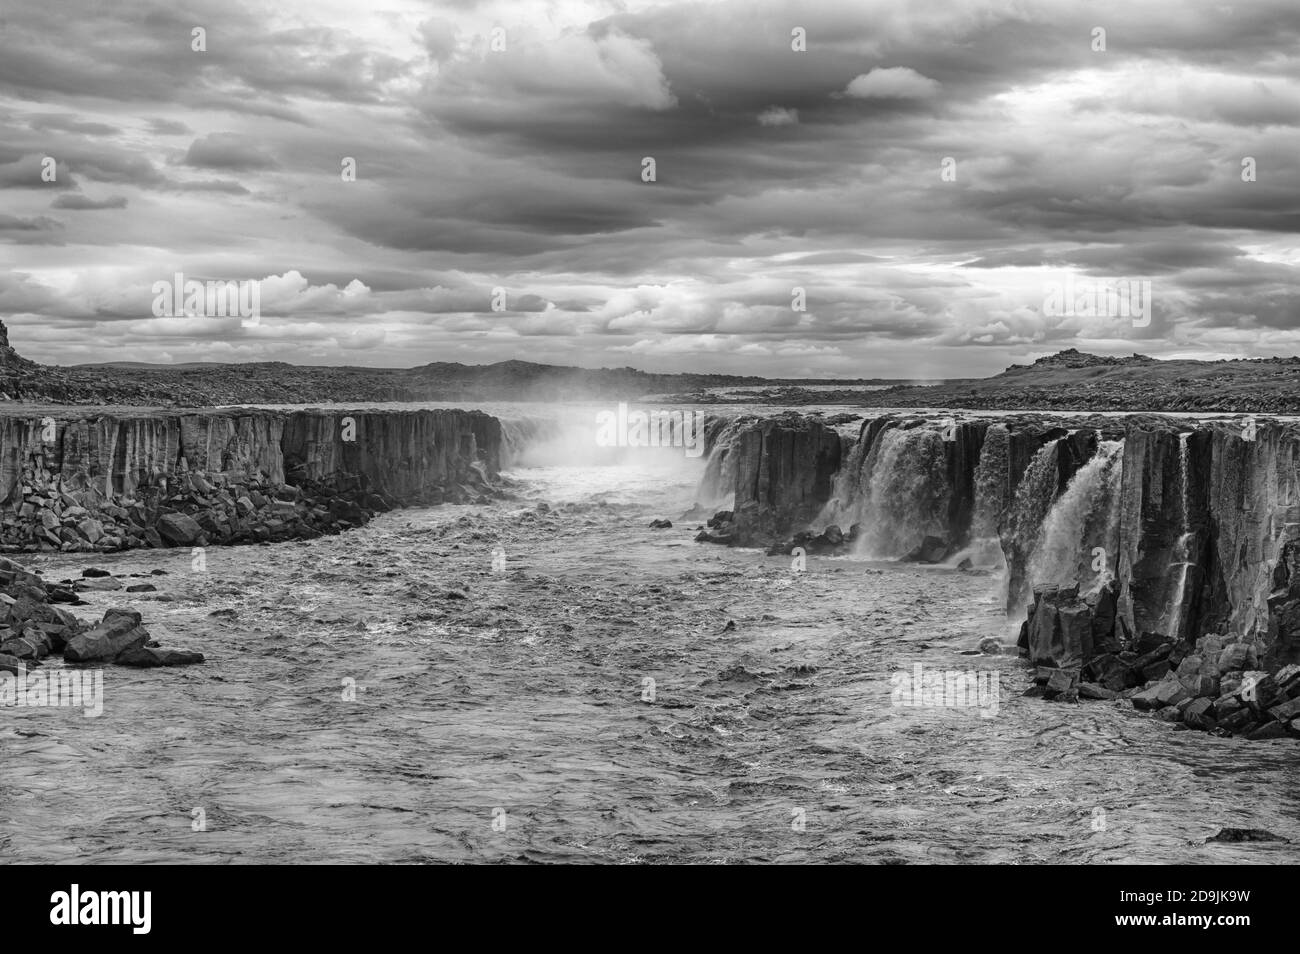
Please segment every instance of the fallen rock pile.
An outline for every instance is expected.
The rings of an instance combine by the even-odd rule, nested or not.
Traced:
[[[62,489],[57,478],[47,487],[24,484],[22,504],[0,523],[0,552],[15,552],[35,550],[69,552],[112,551],[143,547],[175,547],[268,542],[315,538],[366,524],[375,514],[391,510],[398,503],[382,494],[369,492],[360,477],[340,477],[327,482],[305,482],[301,485],[273,484],[255,476],[202,473],[195,471],[160,479],[157,486],[142,489],[137,495],[118,500],[106,499],[97,488]]]
[[[69,663],[111,663],[144,667],[182,665],[204,662],[203,654],[161,648],[142,625],[141,613],[125,609],[109,609],[99,623],[87,623],[55,602],[76,602],[77,596],[68,589],[49,585],[41,577],[9,559],[0,556],[0,670],[16,674],[39,664],[49,656],[60,655]]]
[[[1149,632],[1130,639],[1116,610],[1116,588],[1113,584],[1086,598],[1079,595],[1077,587],[1042,588],[1034,591],[1034,601],[1021,628],[1019,648],[1036,668],[1034,685],[1025,693],[1059,701],[1127,699],[1138,709],[1151,712],[1160,719],[1223,736],[1240,735],[1253,740],[1300,735],[1300,665],[1288,665],[1272,674],[1261,668],[1262,650],[1255,642],[1229,635],[1206,635],[1192,644]]]

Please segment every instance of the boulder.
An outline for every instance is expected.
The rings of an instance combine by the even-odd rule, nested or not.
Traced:
[[[1250,731],[1258,724],[1249,707],[1244,706],[1239,710],[1219,719],[1219,726],[1232,733],[1239,734]]]
[[[1124,662],[1114,653],[1105,653],[1092,658],[1085,668],[1086,675],[1094,682],[1114,692],[1140,684],[1142,680],[1139,672]]]
[[[1181,684],[1174,680],[1165,680],[1156,685],[1156,698],[1163,706],[1174,706],[1187,699],[1192,698],[1190,694]]]
[[[1131,701],[1135,708],[1147,711],[1156,710],[1162,706],[1159,697],[1159,685],[1154,685],[1146,688],[1131,697]]]
[[[1093,653],[1091,608],[1084,602],[1077,599],[1077,589],[1046,589],[1037,594],[1037,607],[1029,624],[1027,633],[1028,653],[1030,664],[1070,670],[1077,677],[1084,663],[1090,660]]]
[[[1116,698],[1118,694],[1117,692],[1104,686],[1093,683],[1084,682],[1080,685],[1078,693],[1080,698],[1099,700],[1110,700]]]
[[[1300,715],[1300,697],[1274,706],[1268,710],[1269,714],[1276,720],[1283,723],[1288,722]],[[0,645],[0,651],[4,651],[4,647]]]
[[[64,659],[70,662],[110,661],[125,652],[143,647],[149,638],[148,632],[139,625],[139,614],[115,613],[111,609],[102,622],[86,632],[69,639],[64,650]]]
[[[1213,707],[1218,717],[1223,718],[1244,708],[1245,704],[1234,694],[1225,694],[1213,700]]]
[[[161,516],[155,526],[157,532],[162,539],[175,546],[190,546],[198,543],[203,534],[202,527],[192,518],[182,513],[169,513]]]
[[[1211,700],[1204,698],[1198,698],[1190,701],[1182,711],[1183,721],[1192,728],[1207,730],[1215,728],[1217,724],[1215,717],[1215,710]]]
[[[1243,643],[1237,642],[1225,646],[1218,657],[1218,667],[1220,674],[1247,668],[1249,656],[1248,647]]]
[[[1287,736],[1286,724],[1272,721],[1261,725],[1245,733],[1247,739],[1254,741],[1282,738]]]
[[[9,638],[0,643],[0,655],[10,656],[26,661],[37,661],[49,655],[52,648],[49,638],[42,632],[35,630],[26,630],[24,635]]]
[[[201,653],[177,650],[142,647],[123,652],[114,659],[114,664],[145,668],[154,667],[168,667],[203,663],[206,659]]]

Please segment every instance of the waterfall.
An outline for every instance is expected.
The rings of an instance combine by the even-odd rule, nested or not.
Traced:
[[[858,519],[858,501],[865,496],[866,489],[862,484],[864,469],[873,447],[868,427],[865,423],[860,426],[857,438],[843,457],[843,463],[834,475],[831,496],[815,523],[821,525],[838,524],[845,530]]]
[[[710,449],[704,472],[697,487],[696,498],[698,505],[710,509],[730,509],[734,505],[735,485],[735,458],[732,453],[734,441],[739,433],[754,423],[758,418],[744,416],[723,423],[718,428],[711,419],[706,430],[710,439]]]
[[[1175,545],[1170,566],[1173,571],[1173,591],[1166,605],[1164,616],[1164,634],[1175,639],[1180,638],[1185,615],[1184,603],[1189,575],[1192,567],[1191,550],[1194,535],[1191,531],[1189,485],[1189,443],[1190,433],[1179,433],[1180,530],[1180,535]]]
[[[940,431],[929,427],[890,428],[880,433],[863,466],[856,506],[862,527],[855,549],[859,554],[879,559],[896,559],[906,555],[920,544],[927,535],[948,538],[948,507],[952,491],[948,479],[944,442]],[[864,484],[866,493],[860,494]]]
[[[1003,551],[1008,554],[1014,571],[1007,576],[1007,606],[1009,611],[1019,613],[1031,597],[1031,585],[1027,579],[1016,578],[1015,565],[1026,566],[1026,559],[1033,549],[1056,494],[1058,479],[1058,440],[1050,440],[1042,446],[1027,466],[1015,492],[1014,499],[1003,520],[1000,530]]]
[[[1052,504],[1032,549],[1029,565],[1029,575],[1032,586],[1078,584],[1081,593],[1093,592],[1114,578],[1118,546],[1119,495],[1122,472],[1123,441],[1102,441],[1093,457],[1074,474],[1064,492]],[[1093,554],[1098,547],[1102,553]]]
[[[563,439],[565,429],[561,421],[554,417],[522,417],[512,418],[503,416],[499,418],[502,432],[502,443],[501,468],[508,469],[517,466],[523,461],[529,450],[545,443]]]
[[[974,495],[971,532],[972,539],[996,538],[998,525],[1004,506],[1003,491],[1008,475],[1010,443],[1010,429],[1004,424],[994,424],[987,429],[974,477]]]
[[[973,479],[973,501],[969,545],[948,561],[955,564],[967,558],[977,567],[1005,568],[1005,561],[998,535],[998,526],[1005,508],[1004,493],[1009,474],[1010,448],[1010,430],[1005,424],[994,424],[987,428]]]
[[[1058,441],[1053,440],[1044,444],[1030,462],[1016,490],[1013,502],[1008,512],[1002,534],[1005,541],[1025,552],[1032,550],[1041,526],[1047,515],[1055,495],[1058,478]]]

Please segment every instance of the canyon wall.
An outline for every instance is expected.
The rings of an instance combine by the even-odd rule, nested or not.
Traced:
[[[141,546],[252,542],[313,536],[364,523],[373,513],[401,505],[477,499],[500,467],[501,429],[496,419],[480,412],[446,409],[393,412],[214,410],[188,412],[136,411],[77,416],[69,408],[38,416],[0,415],[0,547],[9,552],[34,549],[109,550]]]
[[[735,509],[728,531],[733,544],[780,547],[794,533],[800,546],[819,530],[815,542],[878,558],[975,559],[991,552],[1007,570],[1007,610],[1017,618],[1035,603],[1034,589],[1075,586],[1094,592],[1113,580],[1118,588],[1118,631],[1134,641],[1146,632],[1189,643],[1208,633],[1234,634],[1267,643],[1278,658],[1300,655],[1300,426],[1285,422],[1193,421],[1150,416],[1062,419],[1028,414],[969,420],[890,415],[863,420],[856,438],[844,438],[815,418],[783,418],[750,424],[732,436],[727,473],[734,475]]]

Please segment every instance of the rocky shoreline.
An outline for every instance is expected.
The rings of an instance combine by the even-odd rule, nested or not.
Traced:
[[[1076,587],[1036,590],[1017,644],[1021,655],[1034,667],[1034,685],[1025,694],[1063,702],[1122,699],[1159,719],[1222,736],[1239,735],[1253,741],[1300,735],[1300,665],[1288,664],[1271,673],[1261,668],[1269,647],[1250,635],[1226,633],[1173,641],[1153,631],[1129,638],[1117,610],[1118,587],[1113,583],[1083,598]]]
[[[14,561],[0,557],[0,672],[20,677],[49,657],[61,655],[67,664],[109,663],[146,668],[196,664],[204,662],[203,654],[161,647],[142,624],[142,614],[130,609],[114,608],[107,610],[99,623],[86,623],[60,604],[85,605],[76,595],[77,583],[69,580],[62,585],[50,584]],[[88,570],[85,579],[105,579],[107,574]]]

